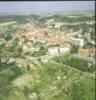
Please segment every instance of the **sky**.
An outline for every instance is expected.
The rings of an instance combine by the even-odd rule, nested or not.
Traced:
[[[55,12],[70,11],[83,11],[90,10],[88,11],[93,10],[95,9],[95,1],[30,1],[32,2],[28,1],[24,2],[25,1],[21,2],[23,1],[20,2],[16,1],[18,2],[13,2],[9,1],[11,2],[5,1],[7,2],[0,2],[0,13],[13,13],[20,12],[25,13],[40,12]]]

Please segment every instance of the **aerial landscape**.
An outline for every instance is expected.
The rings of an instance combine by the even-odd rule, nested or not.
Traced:
[[[0,2],[0,100],[95,100],[95,79],[96,81],[95,74],[96,70],[95,61],[96,58],[95,53],[95,42],[96,38],[95,29],[95,1],[71,1],[67,2],[63,1],[45,2],[44,1],[40,2]]]

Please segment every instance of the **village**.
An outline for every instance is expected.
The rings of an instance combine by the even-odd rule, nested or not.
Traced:
[[[94,61],[95,53],[95,43],[92,39],[91,36],[91,31],[83,33],[82,29],[81,31],[65,33],[63,34],[59,32],[61,31],[56,31],[55,29],[45,28],[44,29],[38,28],[38,29],[33,26],[33,25],[28,24],[24,25],[26,26],[24,30],[24,34],[23,32],[18,34],[16,34],[15,33],[14,38],[11,38],[13,39],[8,41],[8,42],[3,39],[0,39],[0,45],[4,44],[5,42],[5,47],[11,48],[10,47],[15,43],[17,43],[22,50],[23,54],[29,54],[31,56],[35,52],[37,51],[38,53],[41,47],[47,48],[47,50],[45,54],[42,54],[40,55],[45,57],[45,59],[43,58],[44,61],[46,58],[46,56],[48,56],[46,61],[48,61],[48,58],[56,56],[63,55],[67,53],[70,53],[76,46],[77,48],[78,46],[77,54],[75,51],[75,55],[79,56],[77,57],[81,56],[81,58],[86,58],[85,60],[89,59],[90,61],[90,58],[94,60],[91,61]],[[15,61],[13,57],[13,60],[12,59],[12,57],[8,58],[4,57],[6,58],[1,58],[1,62],[6,62],[6,59],[9,59],[7,63],[9,63],[12,61],[10,60],[14,61]],[[84,48],[84,45],[87,45],[89,43],[94,46],[90,48]],[[36,56],[39,57],[39,55]],[[75,46],[75,47],[71,47],[74,46]]]
[[[14,90],[15,86],[18,92],[18,94],[21,90],[21,97],[25,97],[23,93],[25,88],[28,93],[27,95],[27,99],[23,99],[26,100],[38,100],[40,94],[40,98],[44,98],[40,100],[45,100],[46,97],[47,99],[48,100],[58,100],[56,99],[52,99],[54,96],[56,92],[57,95],[59,87],[58,84],[62,84],[62,88],[60,91],[63,91],[62,89],[64,89],[64,93],[65,99],[67,92],[71,93],[69,89],[71,86],[67,86],[67,82],[73,86],[73,82],[77,82],[81,84],[83,79],[83,78],[93,82],[95,79],[95,48],[95,43],[94,28],[89,26],[95,24],[94,20],[88,21],[76,22],[58,22],[54,19],[54,15],[52,18],[48,19],[45,17],[41,19],[45,18],[45,22],[35,19],[34,21],[33,14],[29,19],[27,18],[28,22],[25,22],[26,18],[24,19],[24,23],[21,19],[21,22],[18,22],[19,17],[16,21],[8,22],[4,22],[0,24],[0,55],[0,74],[3,75],[8,74],[8,81],[11,85]],[[51,98],[47,95],[51,83],[47,82],[52,82],[52,87],[50,91],[55,93],[51,96]],[[43,85],[48,84],[49,87],[46,90],[42,89]],[[84,23],[88,25],[87,29],[80,27]],[[68,15],[68,18],[77,18],[80,16],[74,16]],[[42,92],[38,93],[39,90],[38,90],[37,86],[39,87]],[[74,25],[75,25],[81,28],[78,28],[76,30]],[[90,87],[91,82],[88,86],[89,89]],[[72,28],[69,28],[70,25],[72,25]],[[44,80],[45,83],[42,83],[42,80]],[[94,85],[92,85],[92,90],[94,87]],[[71,96],[71,94],[68,94],[67,96]],[[66,87],[63,86],[63,82],[64,84]],[[17,88],[21,89],[19,91]],[[38,91],[34,89],[35,87]],[[12,28],[12,32],[10,31]],[[80,78],[78,81],[78,77]],[[2,88],[0,91],[2,92]],[[70,99],[66,99],[65,100],[69,100]],[[81,85],[80,88],[81,90]],[[12,99],[7,99],[10,100]]]

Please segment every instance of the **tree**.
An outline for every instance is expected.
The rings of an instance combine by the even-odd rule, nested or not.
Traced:
[[[12,37],[11,32],[7,32],[3,34],[5,35],[4,36],[5,40],[7,40],[7,41],[12,39]]]
[[[72,45],[71,49],[71,53],[77,53],[79,48],[79,46]]]

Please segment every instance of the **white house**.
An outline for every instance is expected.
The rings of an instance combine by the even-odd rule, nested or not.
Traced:
[[[84,40],[80,38],[72,38],[72,44],[74,44],[74,45],[82,47],[84,44]]]
[[[59,28],[65,23],[56,22],[55,24],[55,28]]]
[[[53,56],[58,55],[58,47],[52,47],[54,48],[49,48],[48,50],[48,54],[49,56]]]
[[[49,25],[54,24],[54,19],[50,19],[46,21],[46,25]]]
[[[54,56],[66,53],[70,51],[70,48],[68,47],[52,47],[54,48],[49,48],[48,51],[48,55],[50,56]]]
[[[68,47],[61,47],[63,48],[59,48],[59,53],[62,54],[63,54],[70,51],[70,48]]]

